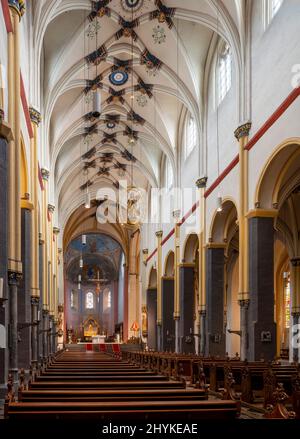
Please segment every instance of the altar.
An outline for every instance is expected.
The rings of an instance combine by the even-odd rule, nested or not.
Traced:
[[[92,343],[95,344],[104,344],[105,342],[106,336],[104,335],[93,335],[92,338]]]

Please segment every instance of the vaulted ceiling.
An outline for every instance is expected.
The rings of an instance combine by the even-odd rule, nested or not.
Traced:
[[[244,2],[239,0],[162,0],[105,0],[93,2],[86,0],[36,0],[32,3],[34,22],[35,54],[32,61],[39,64],[37,82],[43,86],[33,92],[34,99],[43,107],[43,145],[49,145],[43,156],[44,162],[49,164],[51,172],[51,188],[53,200],[58,206],[62,228],[73,211],[84,202],[85,186],[87,182],[93,198],[100,187],[116,188],[121,178],[146,189],[161,185],[161,166],[165,159],[170,161],[176,181],[177,154],[180,140],[178,128],[187,110],[192,114],[197,124],[200,139],[204,115],[204,89],[209,50],[216,32],[230,43],[238,69],[242,51]],[[102,109],[99,119],[92,116],[92,96],[95,89],[101,91]]]

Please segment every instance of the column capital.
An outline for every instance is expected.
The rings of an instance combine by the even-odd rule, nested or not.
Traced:
[[[40,298],[37,296],[31,296],[31,304],[34,305],[38,305],[40,301]]]
[[[249,136],[249,134],[251,127],[251,122],[246,122],[238,127],[234,132],[234,136],[235,136],[237,140],[239,140],[243,137],[245,137]]]
[[[161,238],[163,234],[163,232],[164,231],[160,230],[156,232],[155,233],[155,234],[157,238]]]
[[[300,257],[294,257],[296,258],[291,258],[290,261],[293,267],[295,267],[300,266]]]
[[[239,299],[238,302],[240,307],[242,307],[246,309],[249,307],[250,301],[249,299]]]
[[[60,233],[60,228],[58,227],[53,227],[53,232],[56,236],[57,235]]]
[[[55,205],[54,205],[50,203],[48,205],[48,210],[50,213],[54,213],[55,209]]]
[[[265,218],[276,218],[278,215],[279,211],[276,209],[262,209],[258,208],[249,211],[245,214],[248,219],[256,217]]]
[[[32,124],[33,122],[36,126],[40,126],[39,125],[41,121],[41,113],[39,111],[32,107],[30,107],[29,110],[30,117]]]
[[[195,183],[198,189],[205,188],[206,188],[207,181],[208,177],[207,176],[203,176],[199,178],[198,178]]]
[[[50,172],[47,168],[41,168],[41,171],[42,177],[44,181],[48,181],[49,180]]]
[[[148,248],[144,248],[142,251],[142,252],[144,255],[148,255],[148,251],[149,253]]]
[[[24,15],[26,7],[25,6],[25,1],[23,0],[8,0],[8,4],[11,9],[18,13],[20,20],[23,15]]]
[[[22,273],[20,272],[8,270],[8,284],[12,285],[14,284],[18,285],[19,282],[22,278]]]
[[[4,116],[4,112],[0,109],[0,137],[2,137],[8,141],[8,142],[14,140],[14,137],[11,128],[9,124],[3,120]]]
[[[180,209],[177,209],[173,211],[172,214],[173,218],[178,221],[180,217],[181,211]]]

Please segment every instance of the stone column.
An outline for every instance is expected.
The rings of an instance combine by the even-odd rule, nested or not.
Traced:
[[[46,309],[44,307],[42,312],[43,324],[42,332],[43,338],[43,359],[46,360],[49,354],[48,338],[49,322],[49,311]]]
[[[31,163],[30,167],[31,179],[31,199],[33,207],[31,222],[31,255],[32,259],[31,270],[31,319],[32,323],[31,330],[31,348],[32,356],[31,360],[33,368],[36,368],[38,361],[38,314],[40,298],[39,279],[39,224],[38,201],[38,173],[37,142],[37,133],[41,118],[40,112],[30,106],[29,111],[34,135],[31,141]]]
[[[147,342],[149,349],[157,350],[157,323],[156,325],[157,319],[157,288],[148,288],[146,292],[147,319]]]
[[[17,387],[18,383],[18,306],[18,287],[22,274],[21,249],[21,211],[20,207],[21,191],[21,186],[20,182],[21,176],[21,141],[20,118],[21,111],[20,86],[20,38],[19,33],[20,29],[19,22],[25,10],[24,6],[18,1],[14,1],[10,0],[9,2],[13,32],[8,33],[8,121],[13,133],[13,138],[10,143],[9,152],[9,196],[8,215],[9,223],[8,236],[9,240],[8,247],[8,274],[9,296],[9,308],[10,312],[9,321],[9,372],[13,375],[14,386]]]
[[[240,335],[241,339],[240,346],[240,358],[243,360],[247,359],[247,353],[249,341],[248,338],[248,311],[250,300],[245,299],[243,300],[239,300],[240,310]]]
[[[200,216],[199,227],[199,286],[198,310],[199,316],[200,342],[199,351],[200,355],[205,355],[206,331],[206,263],[206,246],[205,248],[206,240],[206,200],[204,195],[207,181],[207,177],[203,176],[196,181],[196,185],[198,189],[199,199],[199,214]]]
[[[39,297],[35,296],[31,296],[31,320],[32,324],[31,331],[31,363],[34,369],[35,367],[36,369],[38,362],[38,319],[39,301]]]
[[[43,298],[43,294],[41,294],[40,297],[38,312],[39,312],[38,325],[38,362],[41,362],[43,358],[44,354],[43,343],[44,345],[43,326],[43,311],[44,307]],[[40,292],[43,292],[43,271],[44,267],[43,260],[44,250],[43,245],[44,247],[44,242],[41,237],[43,235],[39,234],[39,288]]]
[[[249,278],[248,274],[249,270],[249,246],[248,242],[249,238],[248,229],[248,221],[246,216],[248,209],[248,192],[249,188],[248,177],[248,152],[245,148],[245,146],[248,142],[250,128],[252,123],[248,122],[236,128],[234,134],[239,144],[239,197],[238,214],[239,236],[239,285],[238,298],[240,306],[240,322],[241,326],[240,331],[240,356],[242,360],[246,360],[246,348],[248,340],[247,324],[246,326],[249,301]]]
[[[161,289],[162,299],[162,323],[161,330],[162,338],[161,351],[174,351],[175,347],[175,323],[173,318],[174,308],[174,278],[168,277],[162,277],[161,281],[162,285]]]
[[[157,242],[157,323],[157,350],[160,351],[161,349],[161,341],[162,333],[161,335],[162,315],[162,290],[161,292],[162,284],[162,245],[161,247],[163,231],[158,231],[156,232]]]
[[[0,325],[3,326],[5,333],[4,335],[5,339],[4,341],[5,345],[1,346],[0,351],[0,398],[3,399],[7,390],[6,385],[8,370],[8,351],[7,347],[8,319],[8,309],[5,305],[8,297],[7,285],[8,257],[8,223],[7,219],[8,197],[8,140],[11,136],[11,129],[3,119],[4,115],[0,106],[0,244],[0,277],[3,281],[3,302],[0,298]]]
[[[175,352],[180,352],[180,329],[179,325],[180,315],[180,277],[179,273],[180,255],[180,210],[176,209],[178,210],[173,211],[173,216],[175,223],[175,238],[174,261],[174,309],[175,331]]]
[[[194,317],[195,313],[194,304],[194,264],[181,264],[180,267],[180,333],[181,347],[180,351],[183,353],[195,353],[195,342],[193,334],[194,332]]]
[[[19,285],[18,306],[18,320],[19,340],[18,351],[19,349],[18,358],[18,367],[21,368],[28,369],[31,362],[31,327],[32,323],[31,308],[31,269],[32,263],[31,230],[32,204],[27,200],[22,200],[22,205],[27,207],[22,207],[21,212],[21,244],[23,267],[23,275]]]
[[[273,360],[276,353],[276,325],[274,321],[274,218],[276,211],[268,211],[258,210],[249,213],[249,280],[250,296],[248,329],[249,333],[249,343],[247,357],[248,361],[254,361],[262,359],[269,360]]]
[[[209,244],[207,249],[206,260],[206,314],[207,331],[206,350],[206,355],[220,356],[225,357],[225,339],[226,339],[224,331],[224,263],[225,259],[224,250],[225,245]]]
[[[50,355],[54,353],[53,339],[54,337],[54,316],[50,314],[49,315],[49,324],[48,339],[49,353]]]

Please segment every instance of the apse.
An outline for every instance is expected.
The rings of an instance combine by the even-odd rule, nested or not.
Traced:
[[[120,297],[123,292],[123,284],[122,270],[123,252],[119,243],[108,235],[97,233],[79,235],[70,242],[65,253],[64,264],[65,289],[66,331],[68,342],[79,343],[91,341],[93,337],[99,335],[104,336],[108,340],[114,340],[118,332],[118,337],[122,338],[123,314],[123,297]]]

